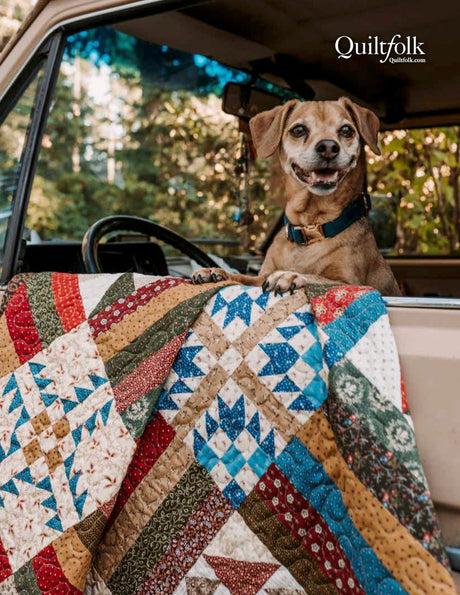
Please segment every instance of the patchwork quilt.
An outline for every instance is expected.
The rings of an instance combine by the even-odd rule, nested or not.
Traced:
[[[377,291],[361,287],[311,286],[305,291],[277,296],[254,288],[225,284],[194,286],[184,280],[133,275],[75,275],[43,273],[15,279],[5,294],[0,319],[0,592],[16,594],[177,594],[186,595],[415,594],[455,594],[454,587],[428,487],[417,450],[396,348],[384,305]]]

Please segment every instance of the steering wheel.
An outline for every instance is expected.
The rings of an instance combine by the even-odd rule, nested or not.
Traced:
[[[104,273],[101,265],[98,252],[99,244],[102,237],[111,232],[120,230],[137,232],[162,241],[172,246],[204,267],[218,267],[219,265],[203,251],[181,236],[166,227],[147,219],[133,216],[117,215],[104,218],[97,221],[88,229],[83,240],[82,247],[82,254],[85,268],[87,273]]]

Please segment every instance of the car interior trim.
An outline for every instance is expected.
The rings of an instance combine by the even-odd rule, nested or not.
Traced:
[[[442,309],[460,309],[460,298],[455,298],[424,297],[403,297],[391,296],[385,297],[384,295],[383,300],[387,307],[419,308]]]
[[[37,95],[31,118],[29,130],[25,142],[18,178],[18,182],[12,206],[12,213],[5,241],[4,252],[5,256],[2,265],[1,280],[3,284],[12,277],[16,268],[20,250],[28,200],[30,194],[48,114],[58,74],[58,67],[60,63],[64,46],[62,32],[56,32],[50,42],[49,52],[45,63],[43,75]]]

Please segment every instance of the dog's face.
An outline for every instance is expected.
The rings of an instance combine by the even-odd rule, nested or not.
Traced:
[[[351,170],[356,166],[361,148],[361,137],[356,125],[347,109],[341,104],[337,102],[311,102],[297,104],[287,119],[282,135],[280,156],[285,173],[295,176],[300,183],[306,185],[311,192],[322,195],[331,194]]]
[[[250,122],[252,136],[259,157],[268,157],[278,149],[281,163],[286,174],[292,176],[297,183],[307,187],[310,192],[319,195],[328,195],[334,193],[344,179],[357,165],[364,141],[375,153],[380,154],[377,144],[379,120],[373,112],[357,105],[347,98],[342,98],[337,101],[311,102],[301,102],[294,100],[252,118]]]

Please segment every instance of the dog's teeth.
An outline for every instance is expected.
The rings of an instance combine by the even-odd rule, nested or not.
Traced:
[[[314,182],[318,179],[318,177],[315,171],[312,171],[311,174],[311,176]]]

